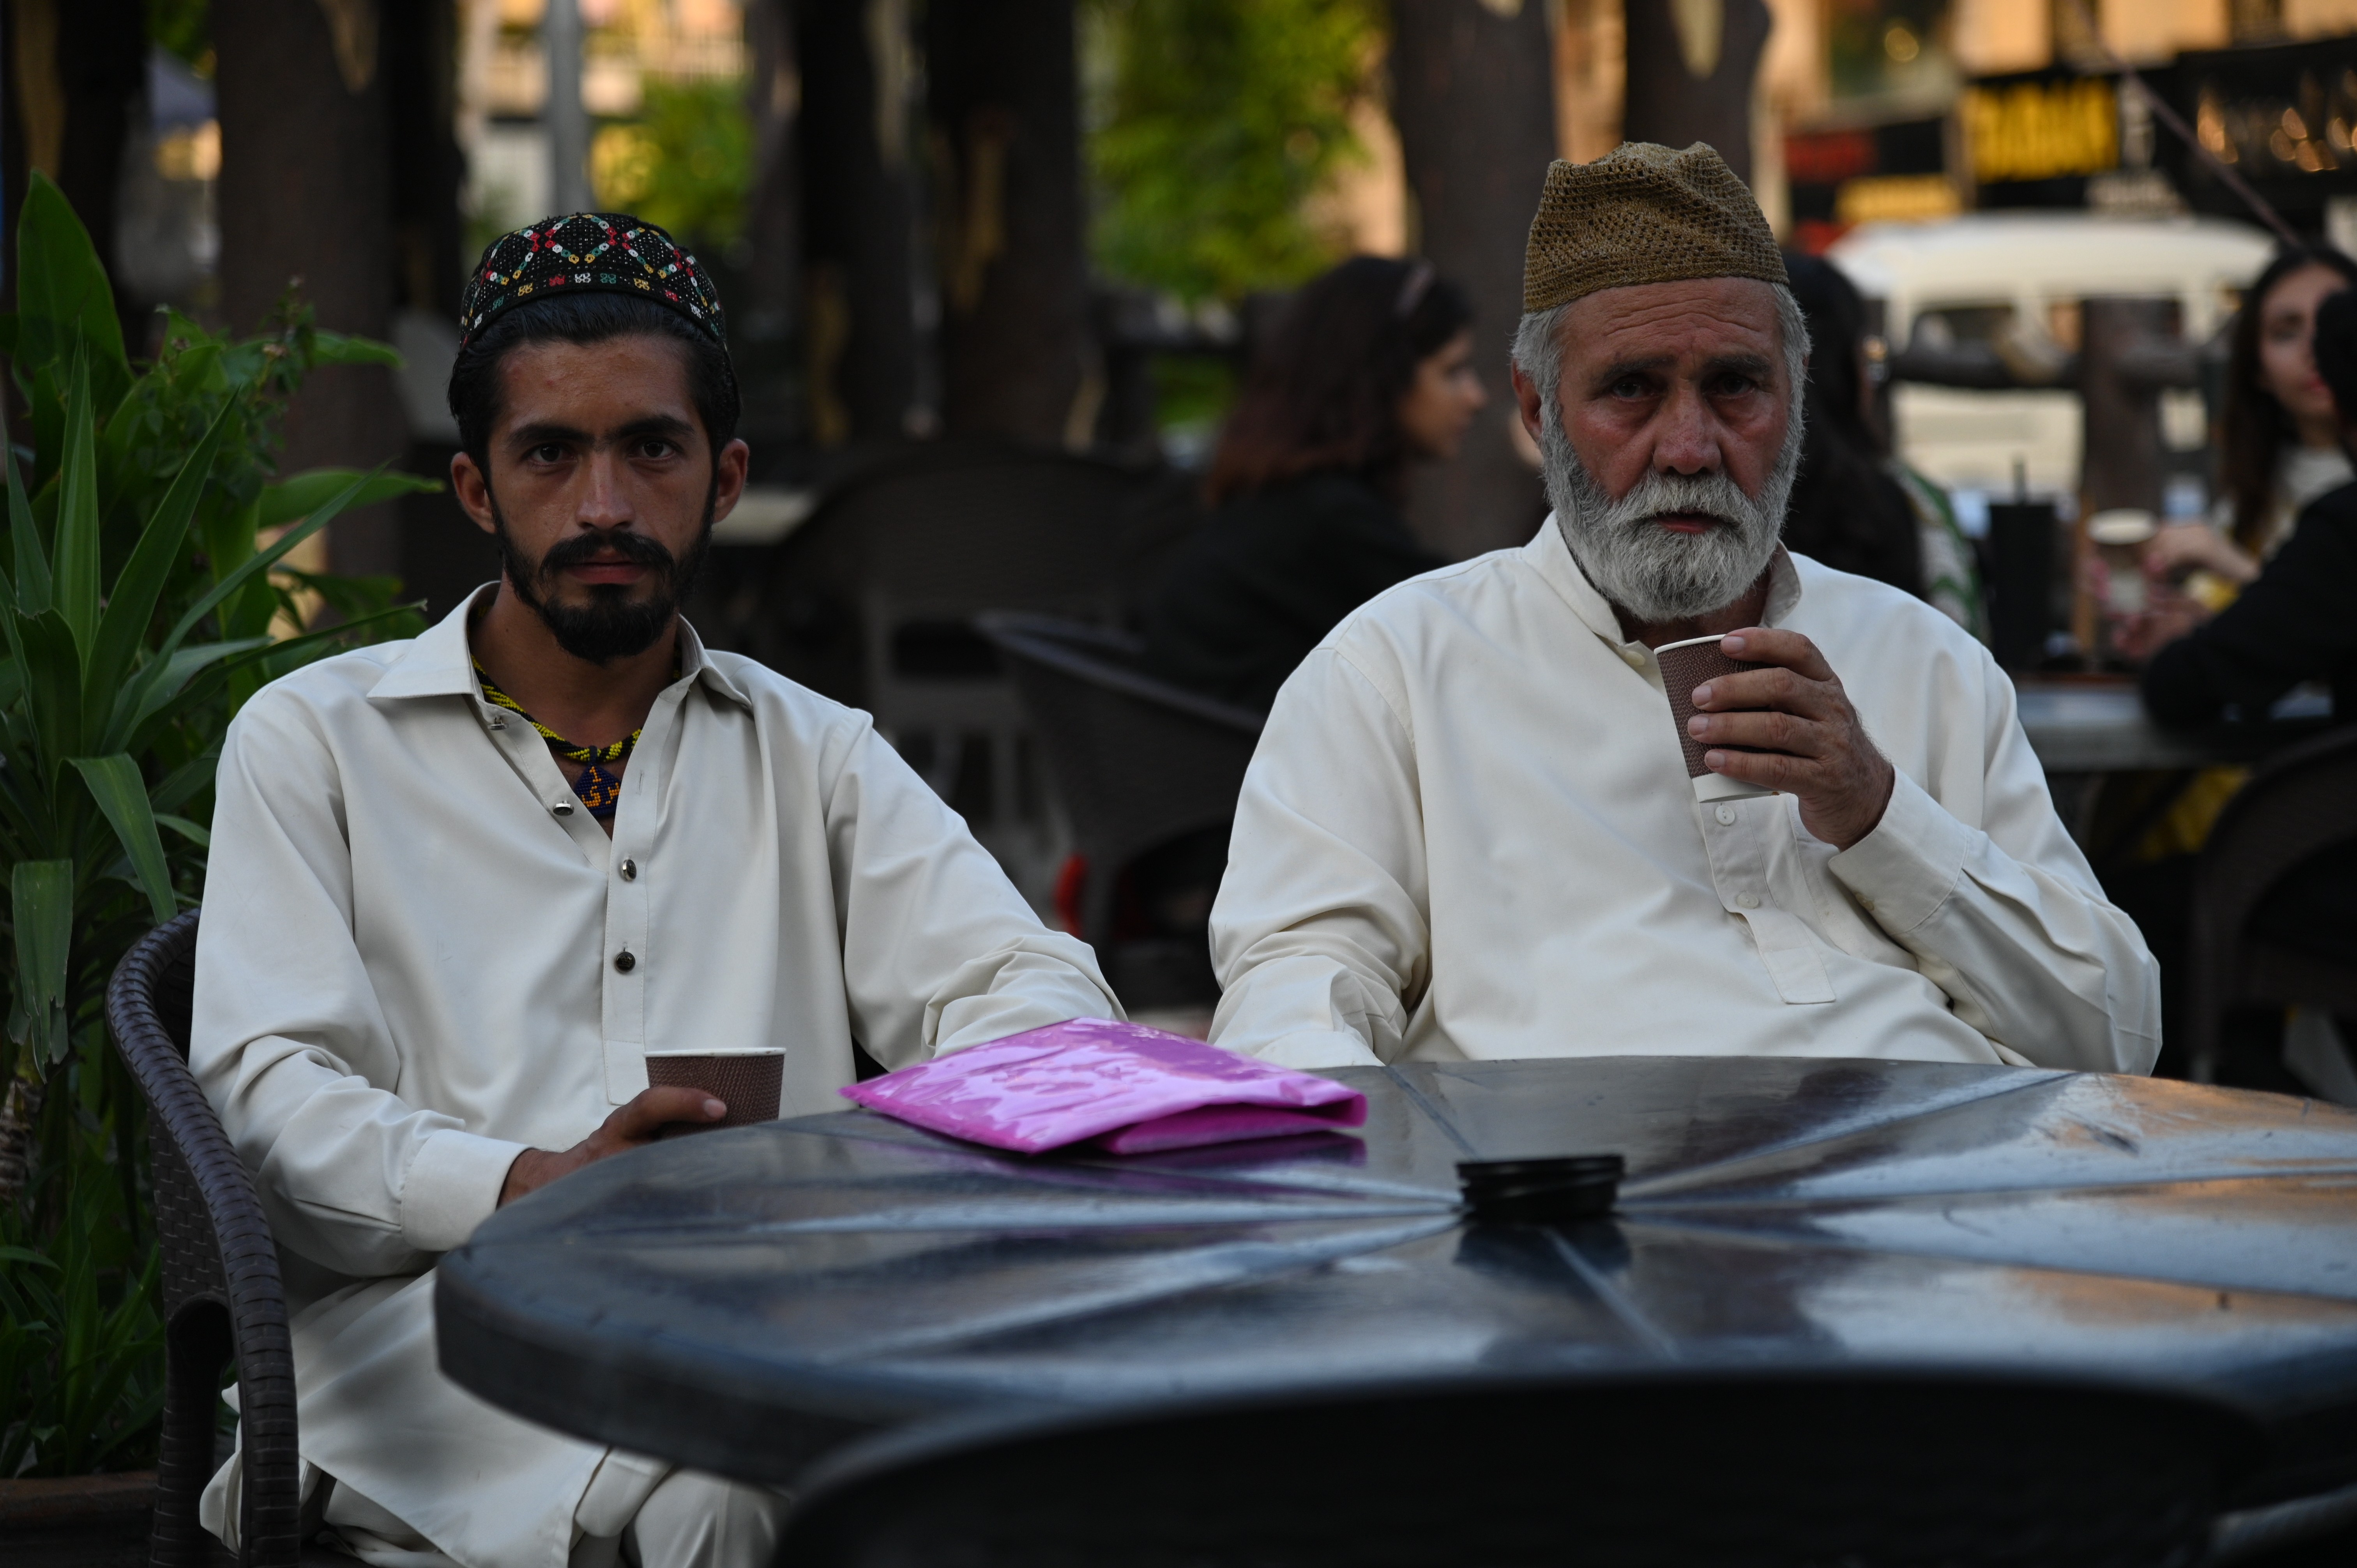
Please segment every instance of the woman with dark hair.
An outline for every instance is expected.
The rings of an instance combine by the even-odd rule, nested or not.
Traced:
[[[2221,422],[2220,496],[2210,521],[2180,524],[2163,530],[2146,550],[2147,573],[2173,580],[2205,572],[2214,583],[2192,582],[2194,596],[2213,611],[2259,575],[2261,566],[2288,538],[2299,511],[2316,498],[2351,480],[2352,468],[2341,446],[2332,397],[2318,371],[2312,343],[2316,310],[2323,299],[2357,283],[2357,262],[2328,247],[2282,251],[2252,285],[2233,327]]]
[[[1803,456],[1787,510],[1783,536],[1786,545],[1828,566],[1887,583],[1921,597],[1924,587],[1922,550],[1916,514],[1900,485],[1882,468],[1880,444],[1867,418],[1864,305],[1856,289],[1835,265],[1813,256],[1788,252],[1785,260],[1792,290],[1806,318],[1812,345],[1804,396]]]
[[[1783,537],[1788,547],[1840,570],[1884,581],[1925,599],[1977,635],[1984,634],[1971,552],[1938,488],[1896,461],[1868,411],[1872,398],[1867,356],[1867,321],[1864,299],[1835,264],[1806,253],[1786,252],[1791,288],[1807,320],[1812,344],[1804,401],[1803,458],[1788,508]]]
[[[1146,667],[1158,676],[1237,703],[1265,710],[1292,670],[1350,610],[1395,583],[1446,564],[1414,540],[1398,509],[1407,463],[1452,456],[1487,396],[1472,363],[1471,308],[1465,294],[1425,263],[1359,256],[1308,285],[1285,309],[1255,357],[1212,456],[1205,493],[1216,510],[1168,570],[1147,607]]]

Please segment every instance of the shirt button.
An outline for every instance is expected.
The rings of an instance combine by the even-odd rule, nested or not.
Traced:
[[[628,949],[619,951],[614,960],[614,967],[619,972],[629,973],[636,968],[637,961],[635,957]]]
[[[560,818],[571,816],[574,809],[572,802],[568,801],[559,801],[554,803],[551,808],[553,814]]]
[[[1715,817],[1721,825],[1733,825],[1737,819],[1737,813],[1730,805],[1721,804],[1716,809]]]
[[[619,873],[624,881],[634,881],[639,872],[634,860],[626,858],[620,863]]]
[[[1745,909],[1756,909],[1759,906],[1759,900],[1753,894],[1744,893],[1738,896],[1736,901],[1738,907]],[[624,954],[625,959],[629,956]]]

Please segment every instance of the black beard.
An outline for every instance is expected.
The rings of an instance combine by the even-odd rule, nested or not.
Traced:
[[[503,571],[520,600],[543,621],[561,648],[571,656],[600,665],[645,651],[670,628],[708,555],[716,503],[716,472],[695,542],[683,557],[675,557],[652,537],[627,529],[573,534],[556,544],[536,562],[525,557],[515,542],[493,492],[490,500]],[[652,571],[658,590],[651,598],[633,602],[629,585],[615,584],[590,585],[591,603],[578,607],[553,602],[552,592],[562,572],[608,550]]]

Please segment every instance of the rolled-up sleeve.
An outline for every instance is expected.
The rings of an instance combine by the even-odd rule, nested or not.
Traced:
[[[357,1276],[411,1273],[459,1242],[495,1208],[507,1169],[523,1145],[469,1133],[457,1118],[409,1105],[391,1090],[400,1071],[392,1036],[354,938],[351,869],[338,771],[328,744],[296,705],[266,692],[251,703],[228,732],[220,770],[197,960],[190,1065],[248,1168],[254,1172],[279,1241],[325,1266]]]
[[[2104,898],[2095,876],[2053,811],[2041,768],[2019,725],[2009,682],[1986,665],[1980,778],[1953,791],[1955,806],[1944,805],[1902,772],[1877,829],[1828,863],[1832,871],[1886,933],[1915,957],[1923,974],[1948,995],[1957,1016],[2007,1050],[2040,1066],[2112,1072],[2148,1072],[2160,1046],[2158,968],[2133,919]]]
[[[1312,653],[1279,693],[1240,794],[1228,863],[1211,923],[1212,959],[1224,990],[1211,1034],[1217,1045],[1302,1069],[1374,1064],[1401,1053],[1409,998],[1423,989],[1430,961],[1424,840],[1411,735],[1399,711],[1361,670],[1329,645]]]

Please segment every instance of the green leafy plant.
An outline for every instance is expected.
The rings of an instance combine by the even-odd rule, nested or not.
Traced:
[[[1091,70],[1089,160],[1099,192],[1092,243],[1099,265],[1111,276],[1198,302],[1296,285],[1340,258],[1305,213],[1305,204],[1343,165],[1366,156],[1350,125],[1351,109],[1369,89],[1369,67],[1383,32],[1384,10],[1376,0],[1092,0],[1084,9]]]
[[[35,175],[20,211],[17,316],[0,320],[0,337],[29,412],[30,451],[5,453],[6,545],[0,548],[0,870],[7,881],[0,967],[7,1025],[0,1043],[0,1103],[29,1125],[22,1188],[10,1196],[0,1238],[0,1475],[63,1473],[136,1458],[158,1396],[153,1227],[143,1217],[142,1105],[106,1036],[101,1011],[107,977],[132,941],[194,900],[201,886],[213,773],[223,731],[239,705],[265,681],[343,645],[418,629],[414,610],[393,605],[390,584],[312,577],[282,569],[286,555],[343,511],[431,485],[404,475],[325,469],[274,480],[275,432],[288,398],[315,365],[395,362],[385,346],[319,331],[290,298],[265,335],[236,341],[173,315],[153,365],[130,364],[107,277],[81,224],[53,184]],[[337,625],[300,629],[307,589],[339,607]]]
[[[698,246],[724,248],[740,235],[754,172],[753,136],[739,80],[728,79],[674,81],[651,77],[644,82],[639,118],[602,127],[594,142],[591,163],[599,203],[608,209],[630,211]]]

